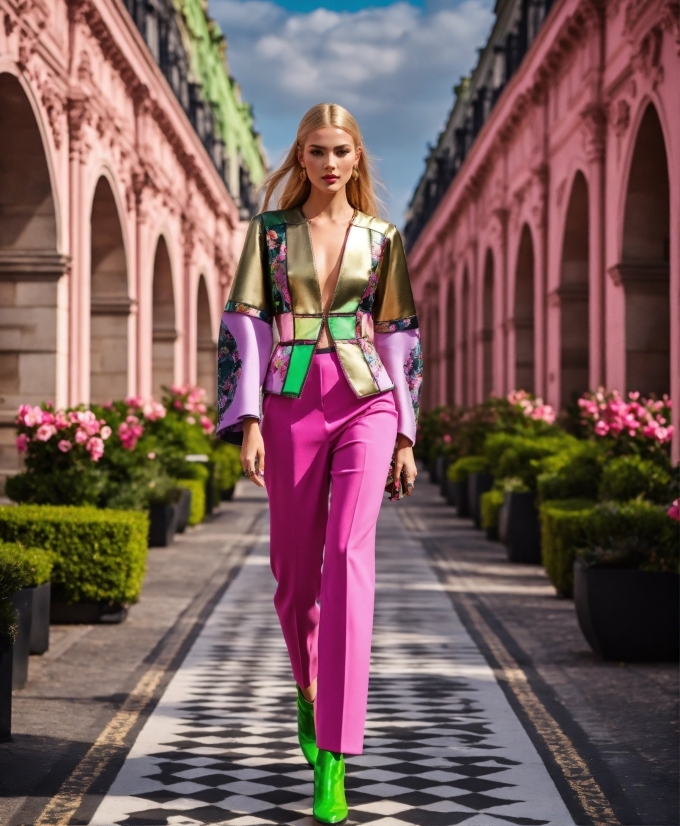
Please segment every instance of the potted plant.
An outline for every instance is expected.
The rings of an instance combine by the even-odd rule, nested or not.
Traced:
[[[589,544],[578,550],[574,568],[574,598],[578,621],[585,638],[598,656],[606,660],[629,661],[677,661],[679,657],[680,576],[678,572],[679,530],[680,511],[677,500],[667,513],[665,508],[643,501],[634,501],[626,503],[604,503],[595,507],[591,513],[588,526]]]
[[[470,513],[476,528],[482,527],[481,522],[481,513],[480,500],[482,495],[492,490],[494,479],[493,475],[486,471],[472,471],[468,477],[468,501]]]
[[[501,510],[504,500],[504,493],[502,489],[495,488],[482,494],[480,498],[481,526],[485,531],[487,539],[494,541],[499,538],[499,519]]]
[[[182,493],[172,480],[165,480],[161,483],[157,483],[149,498],[149,547],[166,547],[172,544],[177,527],[179,511],[179,504]]]
[[[9,739],[11,735],[11,718],[14,660],[14,642],[18,633],[18,626],[16,610],[13,603],[13,597],[26,584],[26,572],[24,564],[10,555],[0,553],[0,742]]]
[[[529,490],[522,480],[516,477],[511,477],[504,480],[504,498],[501,515],[502,537],[507,549],[508,561],[520,563],[541,564],[541,540],[539,519],[535,499],[535,494]]]
[[[469,496],[468,479],[471,473],[480,473],[485,472],[488,466],[487,460],[482,456],[466,456],[459,459],[450,466],[448,470],[448,480],[454,487],[454,494],[457,504],[457,513],[459,517],[466,517],[470,515],[470,503]]]
[[[189,519],[191,510],[192,496],[192,491],[178,484],[180,491],[179,499],[177,503],[177,518],[176,533],[184,533],[189,523]]]

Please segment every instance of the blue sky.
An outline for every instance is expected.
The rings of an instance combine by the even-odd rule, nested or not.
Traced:
[[[415,1],[363,0],[210,0],[210,13],[220,23],[227,38],[229,68],[241,86],[244,98],[255,106],[256,128],[261,132],[270,163],[275,166],[294,139],[298,121],[308,108],[317,102],[337,102],[348,108],[359,122],[368,151],[376,160],[377,171],[387,188],[386,216],[401,227],[403,214],[423,167],[428,144],[435,141],[453,101],[452,87],[476,64],[476,48],[484,44],[492,23],[493,0],[427,0]]]

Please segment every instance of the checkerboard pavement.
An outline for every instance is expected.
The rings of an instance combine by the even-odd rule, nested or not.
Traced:
[[[378,582],[372,668],[364,755],[347,758],[347,797],[350,808],[349,824],[380,824],[384,826],[493,826],[497,824],[570,826],[574,822],[539,756],[506,699],[485,659],[462,625],[420,548],[405,532],[393,503],[384,505],[378,528]],[[91,822],[92,826],[202,826],[206,824],[312,826],[313,775],[298,751],[295,723],[295,688],[272,604],[273,582],[268,564],[268,542],[262,537],[216,608],[145,725],[114,782]]]

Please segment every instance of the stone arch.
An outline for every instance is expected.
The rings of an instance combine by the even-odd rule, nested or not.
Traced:
[[[670,203],[669,180],[666,146],[660,121],[655,107],[650,103],[645,110],[638,129],[633,151],[625,196],[621,263],[617,269],[625,295],[626,389],[659,395],[670,392]]]
[[[208,291],[205,276],[201,275],[198,282],[196,310],[196,342],[197,384],[206,390],[209,404],[216,404],[216,369],[217,349],[212,330],[210,304]]]
[[[589,389],[589,202],[588,186],[584,174],[579,170],[574,177],[567,209],[564,231],[560,273],[559,295],[560,317],[560,404],[564,408],[571,404],[584,392]]]
[[[471,298],[470,291],[470,279],[467,264],[464,269],[461,295],[462,313],[461,336],[461,360],[462,400],[463,406],[467,407],[471,405],[473,401],[473,396],[470,385],[471,372],[469,362],[471,349],[469,345],[470,327]]]
[[[175,380],[175,358],[176,342],[178,337],[172,268],[168,247],[165,239],[162,234],[158,239],[154,260],[152,298],[153,303],[152,318],[152,393],[157,399],[163,395],[163,387],[172,385]]]
[[[0,408],[4,415],[2,421],[11,423],[11,427],[0,427],[0,468],[17,468],[17,454],[14,445],[13,418],[20,403],[37,404],[47,399],[53,399],[61,403],[60,394],[65,393],[65,385],[58,386],[59,365],[58,350],[59,344],[58,281],[68,268],[68,259],[58,253],[58,231],[56,207],[46,146],[30,100],[20,81],[13,74],[2,72],[0,78]]]
[[[492,251],[488,249],[485,258],[482,289],[482,310],[481,345],[482,349],[483,395],[485,399],[491,396],[493,391],[493,361],[494,339],[494,259]]]
[[[97,181],[92,202],[91,216],[90,283],[90,401],[97,403],[123,398],[128,395],[128,332],[131,301],[129,295],[127,262],[121,222],[113,191],[107,178],[103,174]]]
[[[446,311],[447,315],[446,320],[446,349],[445,353],[446,363],[446,403],[449,405],[455,405],[455,371],[456,327],[456,306],[455,283],[453,279],[448,282],[447,294]]]
[[[521,231],[516,270],[514,304],[513,315],[514,319],[515,355],[515,389],[523,389],[531,392],[535,392],[534,303],[535,260],[533,239],[528,224],[524,224]]]

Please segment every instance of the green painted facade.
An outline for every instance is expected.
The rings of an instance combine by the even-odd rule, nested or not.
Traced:
[[[266,174],[266,160],[259,136],[253,128],[253,116],[251,106],[241,100],[240,88],[236,81],[230,76],[226,59],[226,40],[218,24],[208,16],[207,3],[202,0],[171,0],[181,19],[181,32],[190,62],[191,81],[200,84],[205,99],[210,103],[215,121],[215,135],[224,141],[226,155],[229,161],[229,187],[232,192],[239,192],[241,184],[239,177],[241,165],[246,169],[251,183],[258,186]]]

